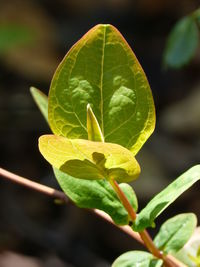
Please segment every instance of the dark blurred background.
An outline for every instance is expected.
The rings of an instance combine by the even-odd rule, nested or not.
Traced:
[[[177,20],[198,8],[199,1],[191,0],[174,1],[146,0],[61,0],[54,1],[40,0],[0,0],[0,153],[0,166],[13,172],[43,184],[59,189],[50,167],[38,151],[37,142],[39,135],[51,132],[32,99],[29,90],[30,86],[35,86],[47,94],[52,76],[58,64],[72,45],[87,31],[93,26],[99,23],[111,23],[119,29],[133,49],[149,80],[154,96],[157,113],[157,124],[155,132],[138,154],[137,158],[142,167],[142,174],[139,180],[132,184],[138,196],[140,209],[145,206],[149,199],[191,166],[200,163],[200,54],[198,49],[192,61],[186,66],[178,70],[164,70],[162,66],[162,58],[167,36]],[[0,178],[0,267],[105,267],[110,266],[112,261],[124,251],[143,248],[122,232],[93,215],[72,205],[58,205],[48,197],[7,181]],[[158,226],[169,217],[182,212],[194,212],[200,218],[200,208],[199,185],[198,183],[171,205],[157,221]],[[1,50],[1,33],[6,27],[15,31],[10,42]],[[22,31],[22,41],[11,40],[20,27]],[[150,231],[153,236],[158,229]]]

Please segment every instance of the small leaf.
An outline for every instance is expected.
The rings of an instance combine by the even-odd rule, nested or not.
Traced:
[[[145,267],[158,267],[162,266],[163,262],[162,260],[156,258],[151,254],[147,252],[139,251],[130,251],[125,253],[120,256],[113,262],[112,267],[140,267],[138,266]]]
[[[133,225],[133,229],[136,231],[141,231],[148,227],[152,226],[153,223],[156,217],[157,217],[172,203],[184,192],[200,179],[200,165],[196,165],[188,170],[168,186],[151,200],[147,205],[138,215],[135,222],[135,225]]]
[[[46,95],[39,90],[33,87],[31,87],[30,90],[32,96],[34,100],[41,112],[48,124],[48,99]]]
[[[110,184],[107,180],[87,180],[75,178],[54,168],[54,172],[57,179],[62,189],[69,198],[80,208],[97,209],[103,210],[105,212],[110,215],[114,222],[118,225],[127,225],[129,222],[129,217],[127,212],[118,198],[116,194]],[[132,187],[127,184],[119,184],[120,187],[129,200],[134,209],[137,211],[137,199],[135,193],[132,188]]]
[[[74,177],[84,179],[115,179],[120,182],[124,182],[133,180],[137,178],[140,172],[140,168],[139,165],[131,152],[125,148],[119,145],[110,143],[95,142],[81,139],[68,139],[60,136],[48,135],[44,135],[39,138],[39,147],[40,151],[47,161],[55,167],[68,174]]]
[[[197,26],[195,20],[192,16],[186,16],[177,22],[171,32],[168,38],[164,54],[164,64],[169,67],[178,68],[184,65],[189,62],[189,60],[193,57],[198,45],[199,37],[198,27]]]
[[[161,227],[159,232],[156,236],[154,240],[155,245],[166,254],[171,253],[175,253],[179,251],[182,248],[192,235],[195,229],[197,223],[197,219],[194,213],[187,213],[185,214],[181,214],[167,220]]]
[[[117,29],[111,25],[107,24],[105,25],[99,24],[86,33],[69,51],[57,69],[52,80],[49,95],[49,123],[53,133],[59,135],[72,139],[87,139],[86,111],[87,103],[91,104],[94,113],[97,119],[106,142],[116,143],[130,149],[135,155],[146,141],[153,131],[155,126],[155,112],[152,94],[146,77],[134,54],[131,49]]]
[[[99,125],[97,120],[92,110],[92,109],[88,103],[87,108],[87,126],[88,136],[88,140],[95,141],[104,142],[104,138]]]

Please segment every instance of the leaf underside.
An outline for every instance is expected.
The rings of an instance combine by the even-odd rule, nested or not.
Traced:
[[[55,73],[51,85],[49,95],[49,108],[48,113],[50,126],[54,134],[64,136],[71,139],[87,139],[87,131],[86,112],[87,104],[90,104],[99,123],[106,142],[110,142],[119,144],[131,150],[135,155],[153,131],[155,126],[155,113],[153,100],[149,84],[143,71],[134,54],[131,49],[117,29],[111,25],[103,25],[101,24],[94,27],[79,40],[71,49],[61,63]]]
[[[129,217],[127,212],[118,198],[116,194],[111,186],[107,180],[87,180],[75,178],[68,175],[54,168],[54,172],[57,179],[62,189],[66,194],[78,207],[82,208],[86,208],[99,209],[105,212],[110,215],[114,222],[118,225],[127,225],[129,222]],[[135,193],[130,185],[121,183],[119,186],[125,194],[129,200],[131,204],[136,211],[138,207],[137,200]]]

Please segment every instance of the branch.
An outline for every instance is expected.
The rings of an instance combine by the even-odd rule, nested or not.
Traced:
[[[0,168],[0,176],[15,183],[31,189],[49,196],[55,199],[58,199],[62,201],[67,204],[72,203],[70,199],[62,192],[58,190],[49,187],[30,180],[10,172],[2,168]],[[138,234],[132,231],[132,229],[128,226],[119,226],[120,229],[138,241],[138,242],[143,243],[143,242]],[[88,211],[90,211],[94,213],[98,216],[102,218],[112,224],[116,226],[113,222],[109,215],[108,215],[104,212],[100,210],[96,209],[92,210],[92,209]]]
[[[6,170],[2,168],[0,168],[0,176],[15,183],[31,189],[49,196],[55,199],[59,199],[65,203],[71,203],[71,202],[64,193],[60,191],[41,184],[32,181],[28,179],[15,174]],[[144,245],[144,243],[141,238],[139,234],[135,232],[128,226],[116,226],[108,214],[100,210],[94,209],[92,210],[88,210],[90,211],[103,219],[108,222],[117,227],[140,243]],[[175,266],[173,267],[187,267],[182,263],[180,262],[172,256],[167,254],[166,258]]]
[[[15,174],[8,171],[2,168],[0,168],[0,176],[15,183],[19,184],[25,187],[29,188],[33,190],[47,195],[54,198],[59,199],[66,203],[70,202],[66,195],[62,192],[49,187],[32,181],[28,179]]]

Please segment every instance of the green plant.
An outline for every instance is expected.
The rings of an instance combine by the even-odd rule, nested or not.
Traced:
[[[177,22],[172,29],[167,39],[167,41],[165,49],[163,58],[163,62],[165,67],[174,68],[180,68],[188,63],[193,57],[194,56],[198,46],[199,42],[199,38],[200,16],[200,9],[198,9],[184,17],[177,21]]]
[[[184,266],[181,262],[177,262],[169,254],[175,254],[182,249],[191,236],[196,227],[197,221],[196,216],[192,213],[180,214],[168,220],[164,223],[153,241],[147,231],[147,227],[154,227],[156,218],[174,201],[185,191],[200,179],[200,165],[196,165],[183,174],[157,195],[137,214],[138,206],[136,194],[128,182],[136,179],[140,173],[140,167],[135,157],[155,128],[155,111],[153,99],[149,85],[145,75],[133,52],[116,28],[110,25],[97,25],[82,37],[70,50],[57,69],[52,80],[48,98],[36,88],[30,88],[33,97],[52,130],[53,134],[40,137],[39,142],[39,148],[41,153],[52,166],[56,177],[65,194],[79,207],[84,208],[98,209],[108,213],[117,226],[130,225],[133,232],[138,232],[139,239],[145,245],[149,252],[139,251],[130,251],[118,257],[111,266],[116,267],[141,266],[145,267],[162,266]],[[29,186],[51,195],[53,193],[34,184]],[[63,195],[53,192],[56,197],[64,199]],[[20,183],[27,186],[27,181],[22,179]],[[14,182],[20,177],[14,177]],[[1,174],[8,177],[7,173]]]
[[[36,35],[30,28],[23,25],[11,24],[1,24],[0,27],[0,55],[1,55],[9,51],[10,50],[19,46],[25,46],[30,45],[35,41],[36,37]]]

